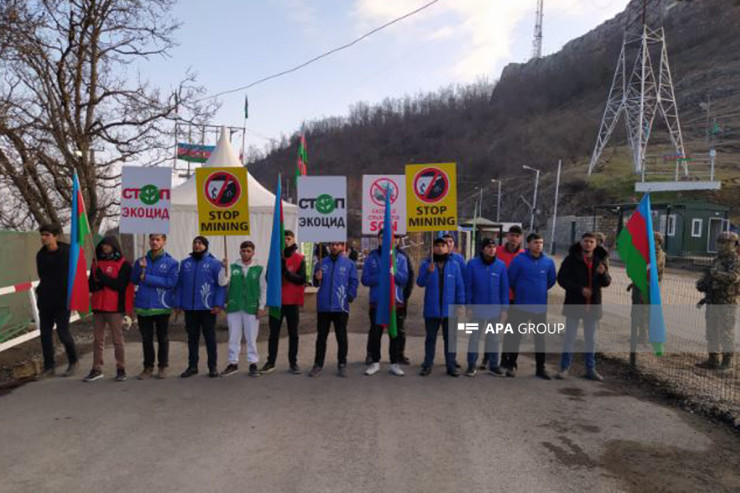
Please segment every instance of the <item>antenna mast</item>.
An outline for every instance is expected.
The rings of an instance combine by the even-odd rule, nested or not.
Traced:
[[[537,0],[537,4],[536,21],[535,25],[531,59],[537,59],[542,57],[543,29],[543,22],[544,8],[543,4],[544,0]]]

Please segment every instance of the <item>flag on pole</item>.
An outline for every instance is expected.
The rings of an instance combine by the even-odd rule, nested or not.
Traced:
[[[396,307],[396,294],[395,279],[396,267],[395,248],[393,248],[393,224],[391,216],[390,194],[390,188],[387,186],[385,196],[385,210],[383,232],[383,243],[381,249],[380,280],[378,304],[376,312],[376,324],[386,327],[391,338],[397,338]]]
[[[279,319],[282,305],[282,258],[285,247],[284,222],[281,195],[281,176],[278,174],[278,182],[275,197],[275,201],[271,239],[267,270],[267,283],[266,304],[269,308],[270,317]]]
[[[245,120],[248,119],[248,95],[245,94],[244,111],[244,118]]]
[[[635,211],[617,238],[617,249],[622,260],[625,264],[628,276],[649,304],[649,340],[656,354],[662,356],[666,339],[666,329],[663,315],[660,288],[658,281],[657,265],[650,200],[649,194],[645,194]]]
[[[83,313],[88,313],[90,306],[90,296],[86,272],[87,266],[84,249],[84,239],[91,232],[76,171],[73,178],[70,242],[70,254],[68,271],[67,306],[69,310],[73,310]]]
[[[307,153],[307,147],[306,142],[305,135],[301,134],[298,153],[296,172],[295,171],[296,181],[298,176],[305,176],[307,173],[308,158]]]

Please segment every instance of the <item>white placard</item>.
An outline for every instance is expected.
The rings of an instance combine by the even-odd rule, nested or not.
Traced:
[[[385,191],[388,187],[391,192],[391,213],[395,234],[406,235],[406,198],[405,175],[363,175],[362,218],[362,235],[375,235],[383,228]]]
[[[298,227],[297,236],[303,242],[344,242],[347,238],[347,193],[346,176],[299,176],[297,182]]]
[[[145,234],[159,233],[168,235],[169,231],[171,184],[171,170],[167,168],[124,166],[122,170],[120,233]]]

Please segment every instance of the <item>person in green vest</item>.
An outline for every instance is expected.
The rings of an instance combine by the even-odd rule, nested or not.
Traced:
[[[240,260],[221,270],[219,284],[228,285],[227,312],[227,319],[229,331],[228,356],[228,364],[221,375],[225,377],[238,372],[238,362],[241,349],[242,338],[246,339],[247,347],[247,360],[249,364],[249,375],[254,377],[261,376],[258,368],[259,356],[256,344],[259,327],[259,318],[265,315],[266,287],[265,268],[254,261],[255,245],[250,241],[243,241],[240,246]]]

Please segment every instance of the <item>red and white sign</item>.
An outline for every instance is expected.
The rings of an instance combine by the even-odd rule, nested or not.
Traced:
[[[406,188],[404,175],[363,175],[362,222],[362,235],[377,235],[383,226],[384,216],[385,195],[386,191],[390,191],[391,213],[395,234],[406,234]]]

